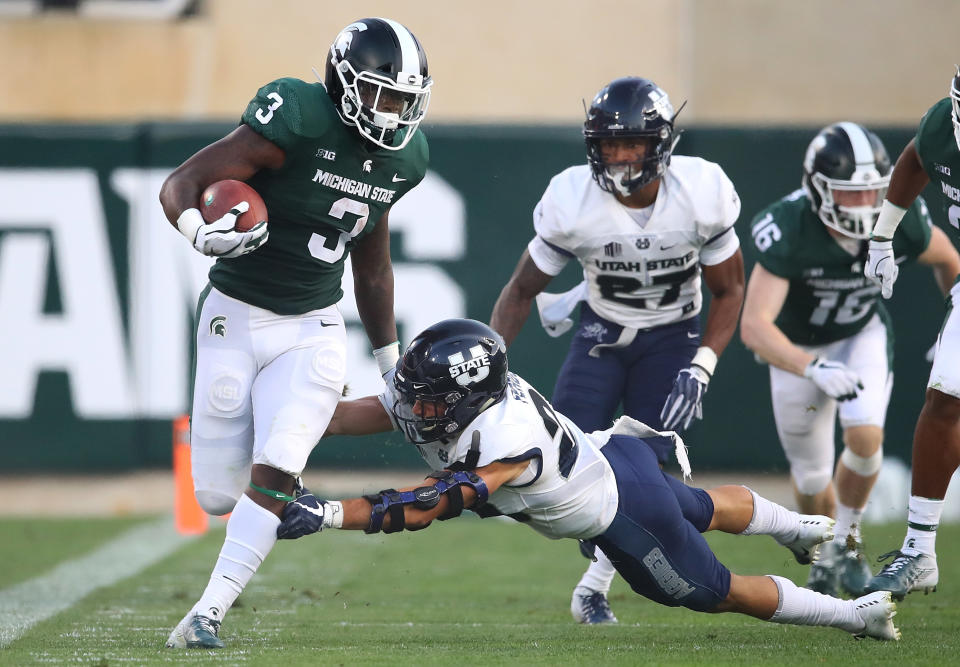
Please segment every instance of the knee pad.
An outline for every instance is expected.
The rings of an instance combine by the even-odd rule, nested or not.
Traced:
[[[842,452],[840,459],[844,466],[856,474],[866,477],[871,476],[879,472],[882,466],[883,458],[883,451],[882,447],[878,448],[877,452],[868,457],[863,457],[853,452],[849,448],[845,447]]]
[[[832,480],[833,472],[831,468],[820,469],[811,467],[799,466],[791,466],[791,474],[797,488],[798,492],[804,495],[815,495],[823,491],[828,487]]]
[[[208,514],[216,516],[221,516],[232,512],[238,501],[238,498],[219,491],[201,490],[195,490],[195,496],[202,509]]]

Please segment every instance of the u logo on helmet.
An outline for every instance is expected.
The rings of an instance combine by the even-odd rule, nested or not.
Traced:
[[[489,374],[489,354],[478,344],[469,349],[470,359],[465,359],[464,354],[460,352],[448,356],[450,377],[455,379],[459,385],[465,386],[484,380]]]

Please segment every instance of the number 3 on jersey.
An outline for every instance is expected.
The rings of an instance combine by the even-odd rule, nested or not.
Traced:
[[[347,242],[362,232],[367,222],[369,215],[369,205],[349,198],[341,198],[333,203],[328,215],[338,220],[342,220],[345,214],[349,213],[359,217],[350,232],[341,232],[335,237],[328,237],[318,233],[312,233],[308,246],[311,255],[318,260],[328,263],[336,263],[344,254]]]
[[[277,92],[272,92],[267,95],[268,99],[274,100],[267,108],[265,112],[262,108],[256,111],[255,116],[260,123],[266,125],[273,118],[274,112],[284,103],[282,98]]]

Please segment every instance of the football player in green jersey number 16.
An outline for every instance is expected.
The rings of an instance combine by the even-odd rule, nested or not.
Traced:
[[[960,293],[960,287],[954,285],[947,302],[947,311],[936,347],[924,404],[916,425],[913,442],[911,495],[909,500],[907,533],[901,548],[886,555],[894,557],[867,586],[871,590],[889,590],[899,599],[913,590],[934,591],[938,580],[935,540],[948,484],[960,460],[960,316],[953,303]],[[949,222],[956,229],[960,223],[960,72],[960,68],[952,80],[948,96],[932,106],[921,120],[915,137],[902,152],[895,165],[888,192],[870,242],[869,260],[863,271],[869,279],[881,286],[884,298],[890,298],[898,272],[893,249],[901,234],[899,229],[906,210],[931,180],[943,196]]]
[[[801,512],[836,517],[835,539],[825,545],[810,571],[806,587],[833,596],[841,588],[852,596],[861,597],[872,574],[864,559],[859,521],[882,464],[883,425],[892,386],[890,318],[879,298],[880,288],[868,281],[862,273],[869,237],[890,181],[891,161],[879,137],[856,123],[842,122],[825,127],[813,138],[804,156],[802,188],[769,206],[755,217],[751,232],[757,261],[749,281],[741,325],[742,341],[770,366],[771,396],[779,438],[789,463],[797,502]],[[928,264],[945,294],[960,270],[960,258],[943,231],[932,226],[925,204],[919,198],[908,210],[893,245],[897,258]],[[839,417],[845,447],[835,463],[835,420]]]
[[[197,500],[209,514],[231,513],[224,544],[203,595],[172,632],[166,645],[177,648],[220,648],[223,644],[218,635],[222,619],[275,543],[280,512],[295,493],[309,453],[326,430],[345,383],[346,331],[338,306],[346,255],[351,254],[357,307],[382,374],[394,367],[399,355],[393,304],[394,281],[389,251],[388,213],[390,206],[424,178],[428,160],[427,140],[417,129],[426,112],[432,83],[423,49],[410,31],[393,20],[375,18],[356,21],[341,31],[328,51],[324,81],[315,84],[284,77],[262,87],[243,114],[238,128],[186,160],[164,183],[160,197],[166,216],[199,252],[217,257],[197,309],[196,360],[191,429],[192,470]],[[197,209],[203,188],[224,178],[246,181],[264,198],[270,221],[243,233],[234,229],[236,214],[247,205],[242,201],[220,220],[206,225]]]

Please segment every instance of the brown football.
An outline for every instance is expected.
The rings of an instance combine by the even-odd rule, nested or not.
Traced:
[[[244,201],[249,203],[249,210],[238,217],[234,228],[238,231],[245,232],[260,222],[268,219],[266,206],[263,200],[255,190],[244,182],[237,180],[222,180],[212,184],[205,189],[201,196],[201,213],[206,222],[214,222],[230,211],[237,204]]]

